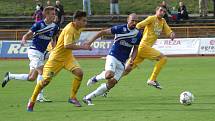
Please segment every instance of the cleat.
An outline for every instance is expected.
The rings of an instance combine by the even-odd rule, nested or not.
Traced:
[[[29,101],[27,107],[27,111],[29,112],[33,112],[33,109],[35,102],[33,102]]]
[[[42,96],[43,97],[37,98],[37,102],[52,102],[52,100],[50,100]]]
[[[2,83],[2,87],[5,87],[6,85],[10,80],[9,76],[10,74],[10,72],[6,72],[5,77],[4,75],[4,79]]]
[[[149,80],[147,82],[148,85],[153,86],[158,89],[162,89],[162,88],[158,82],[157,81],[153,81]]]
[[[77,107],[81,107],[81,105],[79,101],[75,98],[71,99],[73,98],[69,98],[68,102],[73,104]]]
[[[86,97],[84,97],[83,100],[84,103],[90,106],[95,105],[93,104],[91,99],[86,99]]]
[[[91,78],[90,78],[87,83],[87,86],[91,86],[97,82],[99,81],[95,78],[97,77],[95,76]]]

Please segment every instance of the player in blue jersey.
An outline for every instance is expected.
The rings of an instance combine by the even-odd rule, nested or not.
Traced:
[[[37,82],[38,84],[41,79],[42,81],[42,77],[44,62],[44,54],[46,50],[49,43],[50,42],[51,42],[53,46],[55,43],[55,36],[57,33],[59,29],[59,28],[54,22],[56,16],[55,13],[55,8],[51,6],[49,6],[44,9],[43,13],[45,17],[45,19],[34,24],[31,28],[23,37],[21,43],[23,45],[25,45],[28,39],[32,38],[32,44],[28,50],[28,57],[30,61],[29,67],[30,65],[30,70],[29,74],[13,74],[9,72],[6,73],[2,84],[2,87],[6,87],[4,86],[11,80],[19,80],[32,81],[37,80]],[[41,91],[37,98],[37,101],[42,102],[50,102],[50,100],[45,99],[42,92],[44,91]]]
[[[142,37],[142,35],[140,31],[136,29],[135,28],[137,21],[138,23],[138,18],[136,14],[133,13],[128,16],[127,20],[127,24],[115,26],[109,29],[103,30],[99,32],[87,42],[86,43],[86,44],[90,44],[96,40],[98,38],[104,35],[110,34],[114,34],[115,35],[114,42],[106,58],[105,71],[104,71],[98,75],[95,76],[88,80],[87,85],[88,86],[90,86],[101,80],[106,79],[108,83],[104,83],[100,85],[97,89],[84,97],[83,100],[86,104],[91,105],[93,105],[91,101],[91,99],[103,94],[115,86],[115,85],[120,79],[123,73],[125,68],[125,64],[131,53],[131,59],[130,64],[126,65],[132,67],[133,61],[131,60],[134,60],[137,54],[138,46]],[[132,50],[133,47],[133,52]]]

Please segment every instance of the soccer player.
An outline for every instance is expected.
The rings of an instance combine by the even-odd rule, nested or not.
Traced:
[[[11,80],[15,80],[34,81],[36,78],[38,84],[41,79],[42,81],[42,77],[44,62],[44,54],[50,41],[54,46],[55,40],[55,36],[57,33],[59,29],[59,27],[54,23],[53,23],[56,16],[55,15],[55,8],[51,6],[49,6],[44,9],[43,13],[45,17],[45,19],[34,24],[31,28],[23,37],[21,43],[22,45],[26,44],[27,40],[28,40],[31,38],[33,39],[32,42],[33,40],[32,44],[28,50],[28,57],[30,61],[29,67],[30,65],[30,70],[29,74],[13,74],[9,72],[6,73],[2,84],[2,87],[5,87],[7,83]],[[41,91],[37,98],[38,101],[43,102],[50,102],[50,100],[44,98],[43,93],[43,91]]]
[[[81,105],[78,100],[77,101],[76,95],[80,86],[82,78],[83,78],[83,72],[78,63],[76,59],[72,54],[72,50],[91,50],[91,46],[86,44],[76,45],[76,41],[79,40],[80,35],[83,27],[85,27],[87,23],[86,13],[81,11],[76,11],[73,16],[73,22],[71,22],[64,28],[59,37],[56,46],[52,51],[47,62],[44,67],[43,72],[43,79],[37,84],[31,97],[28,103],[27,110],[29,111],[33,111],[34,103],[35,105],[36,98],[40,91],[46,86],[47,86],[52,79],[58,72],[64,68],[65,69],[71,72],[75,77],[72,85],[70,98],[69,98],[68,102],[73,104],[78,107],[81,107]]]
[[[175,34],[170,28],[163,17],[166,11],[166,9],[160,6],[156,8],[156,14],[152,16],[147,17],[146,19],[138,23],[136,26],[137,29],[144,29],[143,36],[140,43],[137,56],[134,61],[132,59],[130,60],[134,62],[131,69],[130,66],[126,67],[125,75],[127,74],[145,59],[156,60],[157,62],[150,77],[148,81],[147,80],[148,85],[154,86],[155,88],[162,89],[162,88],[158,82],[157,79],[157,77],[160,71],[165,64],[167,60],[167,57],[157,50],[153,48],[152,47],[155,42],[160,34],[163,32],[173,40],[175,38]],[[129,65],[129,60],[128,63]]]
[[[136,29],[135,28],[138,19],[137,15],[133,13],[128,16],[127,20],[127,24],[120,25],[114,26],[113,27],[99,32],[87,42],[90,44],[96,40],[98,38],[104,35],[110,34],[114,34],[115,36],[113,45],[111,48],[109,53],[106,58],[105,71],[104,71],[88,80],[87,85],[88,86],[92,85],[101,80],[106,79],[108,83],[104,83],[100,86],[94,91],[84,97],[83,100],[87,105],[93,105],[91,99],[103,94],[115,86],[115,85],[120,79],[123,73],[125,68],[124,66],[131,52],[131,59],[128,66],[132,66],[133,64],[133,60],[135,59],[140,41],[143,33]],[[133,52],[132,50],[133,47]]]

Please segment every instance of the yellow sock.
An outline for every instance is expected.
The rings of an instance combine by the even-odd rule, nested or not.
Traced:
[[[166,57],[162,57],[156,64],[153,70],[152,74],[150,78],[150,80],[156,81],[156,79],[158,75],[160,72],[160,71],[165,64],[166,64],[167,60],[167,58]]]
[[[43,88],[40,80],[40,83],[37,84],[31,97],[31,102],[36,102],[36,99],[38,95],[42,89]]]
[[[76,95],[80,86],[81,82],[81,78],[80,77],[76,77],[73,81],[72,85],[71,94],[70,98],[76,98]]]

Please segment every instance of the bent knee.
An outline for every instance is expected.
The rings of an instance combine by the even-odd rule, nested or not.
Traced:
[[[84,74],[82,70],[80,69],[76,69],[72,71],[72,72],[76,77],[77,78],[80,80],[82,80]]]
[[[107,71],[105,74],[105,79],[110,79],[114,77],[114,73],[111,71]]]
[[[35,81],[36,80],[36,76],[29,76],[28,79],[28,81]]]
[[[167,61],[167,57],[163,54],[162,53],[156,58],[157,61],[164,60],[162,61]]]

